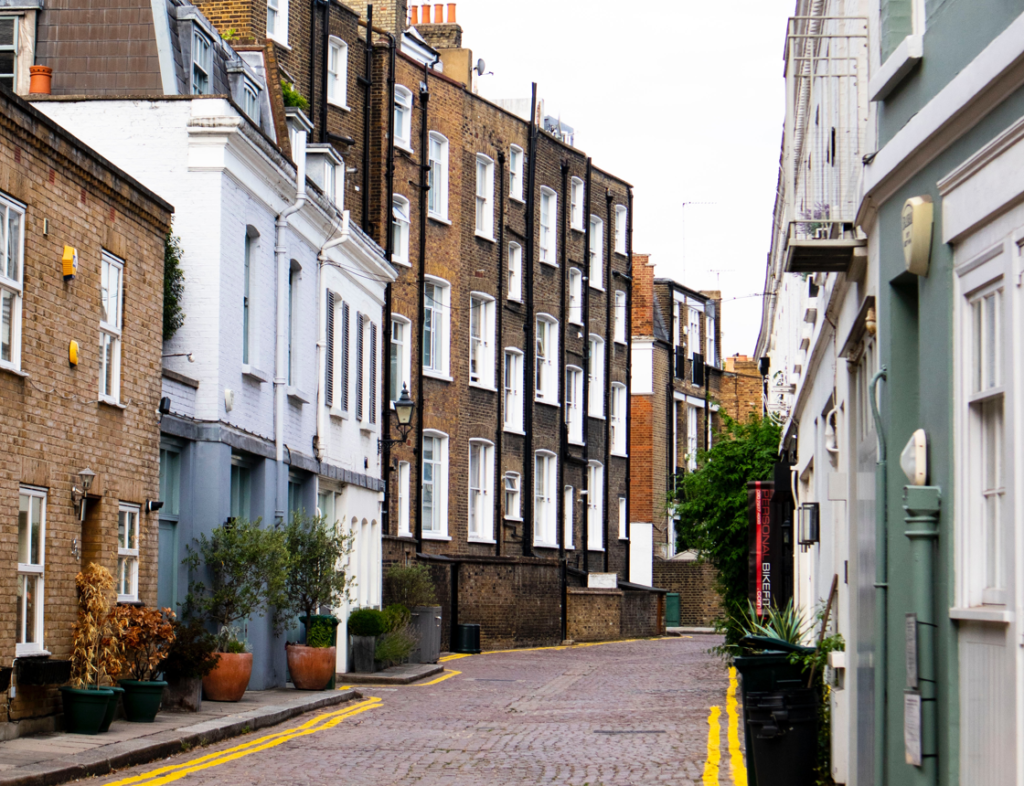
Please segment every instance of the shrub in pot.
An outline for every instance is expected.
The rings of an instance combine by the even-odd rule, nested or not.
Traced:
[[[409,565],[392,565],[384,576],[385,597],[393,603],[399,603],[411,611],[410,628],[418,643],[408,658],[415,663],[436,663],[440,656],[440,631],[437,624],[441,616],[441,609],[437,602],[434,583],[429,571],[425,565],[416,563]]]
[[[188,555],[184,561],[190,570],[191,579],[185,605],[185,616],[205,618],[216,626],[217,649],[220,655],[217,665],[202,679],[205,698],[215,701],[239,701],[244,694],[252,673],[252,654],[248,651],[236,624],[253,616],[264,616],[269,608],[287,607],[286,580],[289,560],[283,531],[259,526],[261,522],[236,519],[214,529],[208,537],[204,533],[186,548]],[[281,633],[283,619],[274,614],[274,635]]]
[[[117,623],[118,635],[115,642],[119,650],[119,664],[123,669],[117,674],[119,686],[124,689],[123,702],[126,719],[131,722],[153,722],[159,709],[166,681],[155,679],[175,637],[173,621],[176,615],[168,608],[162,609],[140,606],[127,605],[115,607],[110,617]]]
[[[403,604],[391,604],[383,610],[385,629],[382,635],[377,639],[374,656],[375,661],[383,668],[407,662],[418,645],[418,640],[410,624],[412,616],[409,610]]]
[[[294,514],[284,533],[290,560],[286,585],[289,613],[300,614],[306,630],[306,644],[286,644],[288,669],[296,689],[321,690],[328,686],[336,671],[336,646],[331,644],[338,621],[333,616],[316,614],[320,609],[337,607],[346,601],[353,581],[340,566],[352,549],[353,535],[341,532],[336,523],[328,523],[323,516],[309,516],[302,511]]]
[[[370,673],[374,671],[375,661],[375,652],[377,640],[387,629],[387,620],[383,612],[375,609],[363,608],[352,612],[349,616],[347,628],[350,640],[350,649],[352,660],[352,670],[358,673]]]
[[[162,703],[165,710],[197,712],[201,709],[202,691],[202,679],[214,669],[219,660],[216,641],[197,618],[186,622],[178,621],[174,623],[175,637],[162,664],[163,676],[168,685],[164,690]]]
[[[91,562],[76,578],[78,605],[77,619],[72,628],[71,685],[61,687],[65,730],[71,733],[95,734],[108,730],[116,711],[120,690],[109,687],[109,674],[121,672],[120,652],[116,642],[122,623],[111,616],[109,612],[116,599],[115,581],[108,569]]]

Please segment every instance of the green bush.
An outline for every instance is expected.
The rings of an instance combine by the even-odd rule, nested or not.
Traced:
[[[375,609],[364,608],[354,611],[350,614],[348,622],[348,634],[355,636],[367,636],[378,637],[387,630],[387,619],[384,613]]]
[[[397,665],[403,663],[412,653],[416,647],[418,641],[407,625],[386,633],[378,640],[375,651],[375,660],[379,661],[385,666]]]
[[[230,654],[241,654],[246,651],[246,647],[244,643],[233,639],[226,644],[226,652]]]
[[[205,629],[199,620],[193,619],[187,623],[175,622],[175,638],[161,667],[165,676],[180,679],[200,678],[206,676],[218,663],[219,657],[216,653],[216,643],[212,635]]]
[[[386,621],[386,633],[392,632],[408,625],[411,620],[411,611],[399,602],[388,606],[383,611]]]
[[[435,606],[437,602],[434,584],[429,571],[425,565],[415,564],[404,566],[396,564],[389,568],[384,579],[386,597],[393,603],[399,603],[409,609],[419,606]]]
[[[281,79],[281,86],[283,97],[283,102],[286,107],[297,107],[304,112],[308,111],[309,107],[308,100],[299,93],[292,84],[283,79]]]
[[[181,269],[181,260],[183,253],[180,243],[180,238],[169,232],[165,239],[163,326],[163,340],[168,342],[182,325],[185,319],[181,305],[184,289],[184,275]]]
[[[320,616],[314,616],[311,623],[307,625],[306,634],[306,646],[317,648],[326,648],[332,646],[332,634],[335,626],[332,618],[327,618]]]

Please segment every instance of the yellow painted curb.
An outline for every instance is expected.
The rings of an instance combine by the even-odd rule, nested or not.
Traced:
[[[707,750],[708,754],[702,777],[703,786],[718,786],[719,782],[720,740],[721,729],[719,720],[721,708],[713,705],[710,709],[710,714],[708,719],[709,729]]]
[[[737,686],[736,669],[730,666],[729,673],[729,685],[726,703],[728,722],[728,731],[727,735],[730,760],[730,769],[734,786],[747,786],[748,778],[743,755],[740,749],[739,734],[739,716],[736,697]]]

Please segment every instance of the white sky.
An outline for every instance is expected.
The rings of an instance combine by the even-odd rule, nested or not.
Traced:
[[[783,53],[787,16],[793,13],[795,0],[650,0],[634,3],[568,0],[460,0],[456,11],[464,33],[463,44],[495,74],[479,80],[479,93],[488,98],[528,98],[534,80],[547,112],[575,128],[575,145],[593,157],[596,165],[634,184],[634,251],[651,254],[659,276],[671,277],[694,289],[721,289],[723,296],[723,355],[753,353],[760,321],[762,290],[768,250],[784,114]],[[682,207],[682,202],[712,203]]]

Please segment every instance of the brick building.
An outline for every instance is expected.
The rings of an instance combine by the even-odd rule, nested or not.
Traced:
[[[13,665],[14,695],[4,692],[6,720],[0,723],[0,739],[53,728],[61,702],[56,687],[68,680],[72,625],[77,617],[76,574],[92,561],[115,573],[121,602],[156,602],[158,522],[146,503],[159,498],[160,395],[164,245],[174,208],[47,117],[8,91],[0,91],[0,206],[4,239],[0,265],[0,532],[0,551],[6,563],[0,582],[7,603],[0,617],[0,670]],[[84,469],[96,474],[82,499]],[[77,252],[77,271],[62,265]]]

